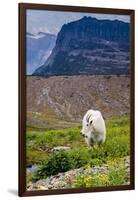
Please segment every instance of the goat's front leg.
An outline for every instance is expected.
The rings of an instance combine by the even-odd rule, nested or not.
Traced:
[[[85,136],[85,140],[87,144],[89,149],[92,149],[93,147],[93,142],[92,138],[86,137]]]

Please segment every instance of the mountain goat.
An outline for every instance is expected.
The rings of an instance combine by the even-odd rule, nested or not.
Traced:
[[[104,143],[106,138],[106,131],[105,122],[100,111],[96,110],[93,110],[91,109],[87,111],[83,118],[82,125],[81,135],[85,138],[86,144],[87,142],[88,147],[92,148],[94,144]]]

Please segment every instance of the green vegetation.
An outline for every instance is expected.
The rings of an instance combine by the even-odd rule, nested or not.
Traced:
[[[32,129],[28,128],[26,139],[27,141],[27,163],[30,164],[41,164],[45,162],[49,153],[52,149],[53,148],[57,146],[70,146],[72,150],[73,149],[78,146],[78,147],[83,146],[81,147],[86,147],[86,145],[84,141],[84,138],[81,137],[80,132],[80,128],[74,128],[59,130],[52,130],[46,131],[43,129],[42,128],[38,135],[37,133],[38,131],[35,132],[35,129],[31,128]]]
[[[64,151],[59,151],[61,152],[56,152],[51,154],[48,158],[45,164],[42,165],[37,171],[33,173],[32,180],[35,181],[42,179],[48,177],[46,176],[54,175],[60,172],[64,172],[68,171],[71,167],[71,163],[68,156]]]
[[[100,166],[108,163],[109,167],[108,173],[101,173],[97,175],[93,174],[84,174],[78,177],[74,183],[73,187],[89,187],[94,186],[113,185],[117,185],[125,183],[127,178],[126,172],[124,169],[125,167],[122,161],[124,157],[130,155],[130,142],[129,117],[121,117],[123,118],[109,120],[106,125],[107,129],[107,137],[106,141],[102,146],[96,147],[92,149],[88,149],[83,137],[80,135],[80,131],[81,127],[75,128],[66,129],[58,130],[47,130],[43,129],[39,130],[39,131],[33,128],[28,128],[26,137],[27,141],[27,164],[36,164],[41,165],[38,170],[32,173],[33,174],[28,174],[27,181],[35,181],[46,178],[48,176],[57,174],[60,172],[65,172],[71,169],[79,168],[83,166],[88,167]],[[57,146],[67,146],[71,148],[70,150],[66,151],[52,152],[52,149]],[[115,167],[119,161],[118,167]]]
[[[124,160],[119,158],[117,159],[119,160],[112,160],[114,161],[107,163],[109,164],[109,168],[107,172],[103,172],[96,174],[92,173],[86,173],[77,177],[77,178],[74,182],[73,187],[77,188],[88,187],[92,187],[97,186],[95,187],[102,186],[114,186],[121,185],[127,182],[128,181],[128,177],[125,166],[124,165]]]

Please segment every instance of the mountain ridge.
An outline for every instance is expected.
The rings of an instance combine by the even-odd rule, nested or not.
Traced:
[[[130,62],[129,57],[129,42],[130,38],[129,31],[130,29],[129,24],[118,20],[99,20],[95,18],[85,16],[79,20],[68,23],[63,25],[57,36],[56,44],[51,54],[44,64],[35,70],[34,75],[46,76],[49,75],[64,75],[95,74],[129,74],[129,66]]]

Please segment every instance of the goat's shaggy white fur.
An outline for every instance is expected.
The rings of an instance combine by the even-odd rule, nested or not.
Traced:
[[[90,110],[87,111],[83,118],[82,124],[82,128],[81,133],[85,138],[86,144],[87,142],[88,147],[92,147],[95,144],[104,143],[106,138],[106,131],[105,122],[100,111],[90,109]]]

